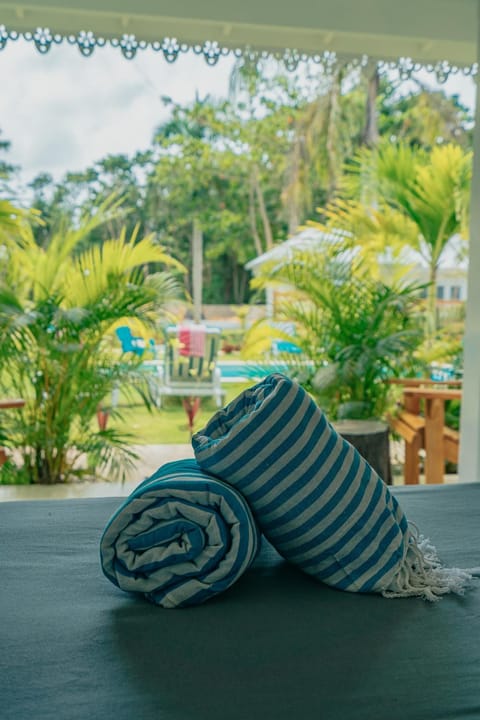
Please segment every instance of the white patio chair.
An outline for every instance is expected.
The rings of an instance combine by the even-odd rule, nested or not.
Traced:
[[[216,328],[205,327],[204,355],[192,354],[187,354],[180,340],[180,329],[177,325],[166,329],[164,362],[157,365],[157,386],[155,394],[155,399],[158,407],[161,407],[163,396],[190,397],[213,397],[218,408],[222,407],[224,394],[221,387],[221,375],[220,370],[217,366],[217,359],[220,347],[221,335],[220,329]]]

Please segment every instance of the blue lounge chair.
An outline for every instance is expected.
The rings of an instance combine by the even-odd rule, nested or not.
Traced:
[[[132,334],[131,329],[127,326],[121,326],[114,330],[122,346],[122,353],[126,353],[131,352],[140,357],[144,354],[145,350],[149,349],[155,356],[155,341],[151,338],[147,343],[144,338]]]

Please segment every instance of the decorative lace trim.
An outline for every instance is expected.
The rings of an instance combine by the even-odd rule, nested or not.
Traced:
[[[173,38],[167,37],[157,41],[150,42],[139,40],[132,34],[125,34],[118,38],[105,39],[97,36],[91,31],[82,31],[75,35],[63,35],[55,33],[48,28],[37,28],[33,31],[21,33],[7,29],[5,25],[0,25],[0,50],[4,49],[9,41],[15,41],[21,38],[32,43],[41,54],[47,53],[52,46],[66,43],[77,46],[83,56],[90,57],[96,48],[101,48],[107,45],[118,48],[126,59],[133,59],[140,50],[150,49],[163,54],[166,61],[172,63],[182,54],[190,52],[203,57],[208,65],[213,66],[224,56],[242,57],[253,63],[269,58],[274,58],[283,63],[288,71],[294,71],[301,63],[312,62],[323,67],[324,73],[332,73],[339,67],[353,68],[371,66],[375,62],[381,70],[397,71],[401,80],[407,80],[416,72],[423,69],[434,73],[438,82],[443,83],[451,76],[459,73],[469,76],[477,76],[478,65],[459,67],[445,61],[434,63],[419,63],[407,57],[402,57],[397,60],[375,60],[365,55],[358,57],[346,56],[327,51],[320,53],[307,53],[288,48],[281,52],[253,49],[248,47],[234,49],[220,46],[217,41],[207,41],[202,44],[190,45]]]

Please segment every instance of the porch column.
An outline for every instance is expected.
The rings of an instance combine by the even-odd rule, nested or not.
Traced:
[[[459,478],[461,482],[480,482],[480,476],[480,115],[479,76],[477,75],[473,170],[471,194],[468,282],[468,292],[466,306],[466,319],[464,341],[464,376],[461,412]],[[477,63],[480,59],[480,16],[477,2]]]

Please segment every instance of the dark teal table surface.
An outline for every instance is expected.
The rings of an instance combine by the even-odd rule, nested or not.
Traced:
[[[266,545],[254,565],[231,590],[200,607],[167,611],[120,592],[103,577],[98,562],[98,541],[104,525],[121,500],[105,499],[0,503],[0,718],[10,720],[308,720],[480,720],[480,581],[462,598],[451,595],[432,605],[418,599],[396,600],[333,591],[289,566]],[[480,484],[456,486],[401,488],[395,491],[407,514],[434,543],[444,561],[461,567],[480,566]]]

